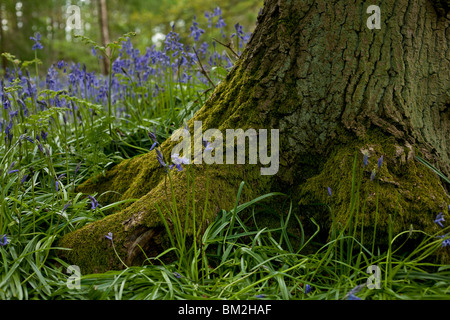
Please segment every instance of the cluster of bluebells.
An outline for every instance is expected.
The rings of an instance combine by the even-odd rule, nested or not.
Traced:
[[[363,167],[365,167],[368,165],[369,153],[366,151],[363,156]],[[382,154],[378,159],[377,164],[378,170],[380,170],[382,166],[384,157]],[[374,168],[371,173],[370,180],[373,181],[377,173],[376,168]]]
[[[195,17],[191,29],[191,44],[182,43],[180,36],[175,30],[175,25],[167,35],[161,47],[154,46],[147,48],[144,53],[133,47],[131,41],[125,41],[117,57],[112,64],[111,102],[117,119],[130,118],[131,112],[126,106],[126,101],[139,101],[143,110],[147,110],[149,117],[155,103],[154,99],[165,92],[165,85],[169,83],[189,83],[191,88],[201,85],[210,86],[208,79],[198,68],[198,57],[210,67],[221,66],[229,69],[233,64],[225,47],[218,46],[214,40],[211,47],[204,31]],[[0,130],[5,141],[9,145],[14,144],[15,128],[18,124],[20,115],[27,116],[55,107],[68,108],[63,118],[65,123],[70,122],[84,123],[91,119],[84,119],[79,110],[80,106],[58,95],[50,97],[41,92],[45,89],[64,92],[69,95],[106,107],[108,104],[109,78],[95,72],[89,72],[84,64],[67,62],[60,60],[50,67],[44,75],[45,81],[36,81],[35,76],[31,76],[27,69],[16,68],[12,69],[7,68],[4,78],[0,81],[0,99],[3,110],[0,114]],[[216,28],[225,37],[224,29],[226,25],[220,8],[216,7],[212,12],[205,12],[205,16],[208,20],[208,28]],[[235,24],[236,32],[229,37],[230,40],[236,36],[240,38],[239,46],[245,45],[251,33],[245,33],[241,25]],[[43,48],[41,34],[37,33],[30,37],[32,48],[36,53]],[[18,86],[16,90],[7,92],[8,87]],[[93,49],[92,53],[100,59],[101,55]],[[44,147],[39,143],[38,148],[44,153]],[[35,132],[33,139],[39,139]],[[91,117],[95,115],[91,109]]]

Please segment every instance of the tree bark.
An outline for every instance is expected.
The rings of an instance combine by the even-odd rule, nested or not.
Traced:
[[[106,0],[98,0],[99,20],[100,29],[101,35],[101,41],[103,45],[107,45],[110,41],[108,23],[108,13],[106,4]],[[109,71],[109,63],[108,59],[105,57],[102,59],[103,63],[103,74],[108,75]]]
[[[327,203],[332,209],[336,224],[344,224],[351,211],[353,171],[362,179],[358,199],[364,207],[364,239],[369,242],[374,236],[381,245],[386,243],[390,217],[395,216],[394,232],[408,230],[410,226],[431,233],[439,231],[433,221],[437,213],[445,210],[450,200],[444,186],[434,174],[413,158],[420,155],[437,166],[446,175],[450,175],[450,115],[449,72],[450,68],[448,11],[427,0],[392,0],[381,3],[381,29],[369,29],[365,23],[371,14],[366,13],[368,5],[365,1],[323,0],[284,1],[266,0],[255,30],[245,50],[227,77],[215,90],[212,96],[188,124],[192,133],[194,121],[202,121],[203,129],[216,128],[223,132],[227,129],[250,128],[280,129],[280,168],[275,176],[260,176],[260,165],[191,165],[199,190],[199,204],[205,201],[206,186],[205,169],[214,188],[210,189],[207,219],[211,222],[219,209],[232,209],[239,183],[243,179],[249,185],[240,201],[245,201],[270,191],[282,191],[288,193],[297,205],[296,213],[306,225],[312,216],[328,231],[332,220],[329,211],[310,207],[314,203]],[[115,243],[122,258],[131,264],[143,262],[142,255],[136,249],[138,243],[150,257],[161,251],[165,245],[162,237],[164,230],[153,203],[165,200],[166,180],[153,152],[125,161],[102,176],[88,181],[79,189],[86,193],[112,191],[101,200],[106,203],[129,198],[139,198],[136,202],[119,212],[65,236],[60,244],[74,249],[65,256],[92,272],[121,267],[103,235],[110,231],[117,235]],[[180,208],[185,204],[186,176],[181,172],[174,176],[175,192]],[[160,149],[168,156],[176,142],[166,140]],[[361,164],[366,151],[369,155],[368,165]],[[384,160],[379,168],[377,160],[382,156]],[[370,233],[376,222],[377,234]],[[380,214],[375,222],[376,209]],[[327,186],[333,192],[329,197]]]
[[[2,22],[3,20],[3,9],[1,4],[0,7],[0,53],[2,53],[6,52],[5,42],[4,39],[4,34]],[[6,72],[7,62],[6,57],[2,56],[1,59],[3,72]]]

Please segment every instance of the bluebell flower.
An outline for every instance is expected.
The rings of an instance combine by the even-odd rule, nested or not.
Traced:
[[[208,20],[208,27],[211,28],[212,23],[211,19],[212,20],[213,15],[211,14],[208,13],[210,12],[205,11],[205,16]]]
[[[222,14],[221,8],[217,6],[218,7],[214,8],[214,16],[221,16]]]
[[[380,169],[382,165],[383,161],[383,154],[378,160],[378,168]]]
[[[43,47],[41,43],[40,42],[41,40],[41,36],[39,32],[38,31],[35,35],[35,37],[30,37],[31,40],[35,41],[34,45],[32,46],[32,50],[41,49],[43,49]]]
[[[60,69],[62,69],[64,66],[64,62],[65,61],[61,60],[57,63],[57,68]]]
[[[364,283],[359,285],[358,285],[354,288],[348,292],[344,298],[344,300],[362,300],[362,299],[354,295],[357,293],[361,291],[366,285],[366,283]]]
[[[442,243],[442,247],[445,247],[450,246],[450,237],[449,239],[450,234],[448,233],[444,235],[439,236],[437,237],[442,238],[444,239]],[[446,238],[448,239],[445,239]]]
[[[182,170],[181,164],[189,164],[189,158],[188,160],[185,156],[181,157],[180,158],[178,153],[173,153],[171,157],[172,157],[172,161],[174,164],[170,166],[171,170],[175,165],[177,167],[178,171],[182,171],[183,169]]]
[[[215,26],[217,28],[224,28],[226,25],[226,23],[225,23],[223,18],[221,17],[223,16],[219,16],[219,19]]]
[[[25,174],[22,178],[20,182],[21,185],[25,182],[28,177],[28,174]]]
[[[445,221],[445,220],[442,212],[441,212],[435,217],[437,218],[433,221],[441,227],[443,228],[444,227],[442,223],[440,223]]]
[[[238,23],[236,23],[235,26],[236,33],[233,33],[231,36],[232,39],[235,36],[239,37],[240,39],[244,40],[244,34],[242,25],[241,25]]]
[[[112,232],[108,232],[107,236],[106,234],[105,237],[106,239],[107,237],[107,239],[112,241],[113,240],[113,236]]]
[[[180,278],[182,277],[181,274],[180,274],[177,272],[173,272],[174,276],[179,279]]]
[[[39,150],[43,153],[45,153],[44,149],[43,148],[41,143],[38,143],[37,145]]]
[[[199,28],[199,24],[196,21],[196,16],[194,16],[193,20],[193,24],[190,28],[191,33],[190,36],[194,38],[194,41],[198,41],[202,33],[203,34],[205,32],[203,29]]]
[[[3,107],[5,110],[9,108],[10,107],[10,103],[9,99],[8,99],[6,94],[3,94],[2,97],[2,101]]]
[[[71,204],[71,201],[69,201],[69,202],[65,204],[62,210],[64,213],[65,209],[66,211],[67,209]]]
[[[307,294],[311,292],[311,290],[312,290],[310,285],[308,284],[306,284],[305,287],[304,291],[306,295]]]
[[[332,191],[330,187],[327,187],[329,197],[333,196],[332,195]]]
[[[59,180],[67,175],[64,173],[60,175],[55,179],[56,190],[58,193],[59,189]]]
[[[202,143],[205,149],[203,150],[206,151],[210,151],[214,149],[211,147],[211,143],[208,140],[204,139],[203,138]]]
[[[9,242],[7,238],[7,235],[5,234],[1,236],[0,239],[0,246],[6,246]]]
[[[19,171],[18,169],[14,169],[16,170],[12,170],[8,171],[8,175],[9,174],[15,173]]]
[[[76,167],[75,170],[74,175],[76,175],[79,170],[81,166],[81,162],[79,162]]]
[[[157,138],[155,133],[149,131],[148,134],[148,135],[153,142],[157,142]]]
[[[259,294],[254,297],[259,298],[264,298],[267,296],[263,294]]]
[[[88,196],[91,201],[91,209],[94,209],[98,207],[98,203],[96,199],[93,196],[89,195]]]
[[[160,167],[166,167],[166,162],[165,164],[163,156],[161,152],[157,147],[155,150],[157,155],[157,159],[160,164]]]
[[[370,180],[373,181],[376,175],[376,171],[377,170],[373,169],[370,177]]]
[[[363,162],[363,166],[367,166],[368,162],[368,158],[369,156],[368,152],[366,152],[364,153]]]

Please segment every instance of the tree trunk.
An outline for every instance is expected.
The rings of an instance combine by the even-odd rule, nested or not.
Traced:
[[[1,4],[0,6],[0,53],[2,53],[6,52],[4,37],[3,24],[2,26],[3,16],[3,9]],[[6,72],[7,62],[6,57],[2,56],[1,55],[2,66],[3,72]]]
[[[99,20],[100,29],[101,37],[101,41],[103,45],[107,45],[110,42],[108,24],[108,13],[106,5],[106,0],[98,0]],[[103,60],[103,74],[108,75],[109,71],[109,62],[107,58],[103,56],[102,62]]]
[[[352,188],[352,172],[361,178],[359,198],[364,224],[364,240],[370,242],[374,235],[380,245],[386,242],[390,216],[394,218],[393,232],[398,232],[414,228],[433,233],[439,230],[433,221],[437,213],[446,209],[450,199],[438,177],[427,168],[414,160],[414,155],[420,155],[434,164],[448,176],[450,172],[450,117],[449,72],[450,68],[448,5],[424,0],[392,0],[381,3],[381,29],[371,29],[366,25],[371,13],[366,13],[368,5],[365,1],[323,0],[284,1],[266,0],[256,28],[243,54],[227,77],[215,90],[212,96],[188,124],[193,134],[193,121],[202,121],[203,129],[216,128],[222,132],[228,129],[279,129],[280,143],[280,168],[275,175],[261,176],[260,164],[190,165],[196,177],[196,201],[203,205],[207,192],[210,205],[205,213],[208,221],[212,221],[219,209],[233,209],[239,182],[243,180],[248,184],[241,198],[241,202],[274,190],[289,193],[297,206],[296,212],[306,225],[312,216],[325,228],[330,228],[330,212],[309,204],[327,203],[338,226],[349,218],[352,200],[356,195]],[[154,203],[167,201],[167,181],[153,151],[148,154],[124,161],[102,176],[88,181],[79,189],[87,193],[112,191],[101,198],[104,203],[131,198],[140,199],[121,211],[65,236],[60,244],[73,249],[65,257],[89,271],[100,271],[121,266],[105,235],[112,231],[117,252],[128,264],[140,263],[143,259],[138,243],[148,256],[154,256],[165,247],[163,227]],[[174,173],[175,196],[181,209],[186,203],[186,176],[185,171]],[[176,143],[169,139],[162,144],[161,149],[166,158]],[[362,160],[365,153],[369,155],[368,164],[364,165]],[[206,187],[206,176],[210,180],[211,190]],[[370,232],[376,222],[377,235]],[[379,168],[378,161],[382,155],[384,159]]]

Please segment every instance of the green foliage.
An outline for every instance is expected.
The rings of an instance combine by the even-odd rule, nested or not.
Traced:
[[[236,187],[238,195],[232,210],[222,210],[207,226],[205,217],[214,215],[207,199],[200,209],[197,202],[200,192],[208,195],[209,185],[202,189],[195,185],[194,169],[187,168],[186,208],[181,206],[178,198],[172,198],[167,206],[160,205],[160,213],[170,239],[171,247],[157,256],[147,258],[142,266],[127,267],[123,270],[94,274],[82,274],[80,290],[67,288],[69,262],[59,259],[57,253],[65,249],[54,245],[62,236],[105,217],[110,211],[136,199],[131,197],[105,205],[101,200],[114,197],[96,190],[89,194],[74,191],[86,179],[106,170],[125,158],[131,158],[127,164],[133,166],[132,158],[150,150],[148,131],[154,131],[160,141],[164,140],[198,110],[210,93],[212,85],[199,82],[180,83],[171,68],[159,77],[141,85],[126,72],[115,75],[119,83],[126,84],[129,96],[117,103],[109,105],[108,110],[85,93],[70,94],[64,90],[41,89],[36,97],[21,100],[24,84],[16,79],[4,88],[12,108],[2,110],[2,119],[11,120],[11,141],[3,126],[0,135],[0,242],[6,234],[8,244],[0,245],[0,299],[212,299],[346,299],[355,287],[361,289],[355,295],[362,299],[448,299],[450,292],[450,267],[433,261],[434,255],[450,248],[442,246],[449,236],[448,225],[435,233],[410,229],[393,232],[393,216],[381,218],[386,211],[377,211],[385,193],[376,198],[375,226],[382,221],[389,229],[387,250],[380,249],[375,241],[364,241],[364,224],[357,223],[368,212],[359,200],[369,171],[359,171],[355,156],[340,179],[346,185],[347,203],[338,205],[326,200],[321,204],[332,216],[333,229],[327,242],[319,238],[321,225],[311,216],[307,221],[315,228],[306,235],[305,222],[296,212],[292,199],[282,193],[269,193],[239,205],[244,183]],[[192,21],[192,12],[180,5],[181,1],[157,1],[131,0],[121,11],[133,19],[111,19],[113,34],[122,34],[124,29],[131,29],[128,21],[136,21],[142,25],[155,14],[159,20],[150,22],[157,26],[168,19]],[[33,16],[29,10],[42,11],[49,1],[24,2],[25,29],[10,43],[17,48],[30,47],[27,31],[31,31],[31,25],[45,26],[45,22]],[[46,48],[52,44],[44,42],[44,56],[47,64],[61,54],[84,58],[82,46],[73,46],[55,38],[52,50]],[[382,276],[381,289],[371,290],[364,285],[368,279],[367,268],[372,265],[379,266]],[[231,1],[223,10],[229,12],[246,9],[253,18],[258,11],[248,10],[261,1]],[[107,49],[117,50],[130,34],[126,34],[116,42],[102,47],[85,35],[79,39],[107,55]],[[142,99],[146,86],[157,82],[166,90],[147,103]],[[16,68],[25,70],[33,64],[38,67],[39,59],[22,62],[9,53],[3,55]],[[268,213],[279,217],[279,225],[268,227],[257,226],[258,217]],[[198,214],[189,237],[183,226],[183,216],[189,209]],[[219,65],[207,70],[214,84],[226,76],[228,69]],[[399,252],[416,233],[423,238],[406,254]],[[110,112],[113,108],[126,107],[129,116],[112,120]],[[201,13],[209,0],[192,1],[192,8]],[[6,1],[9,20],[15,1]],[[56,107],[56,100],[66,102],[65,107]],[[429,168],[445,179],[435,168],[421,160]],[[170,263],[164,262],[168,256],[177,258]],[[94,207],[88,195],[99,201]],[[119,5],[117,1],[109,1],[112,8]],[[48,107],[39,110],[38,101]],[[274,200],[277,207],[267,202],[268,198]],[[24,49],[24,59],[32,53]],[[112,12],[113,18],[121,12]],[[162,15],[166,8],[170,14]]]

